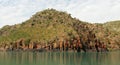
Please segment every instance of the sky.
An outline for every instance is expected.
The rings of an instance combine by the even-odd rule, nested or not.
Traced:
[[[43,9],[53,8],[57,10],[69,12],[67,13],[71,14],[71,16],[79,19],[79,20],[88,22],[93,23],[104,23],[109,21],[120,20],[120,0],[0,0],[0,27],[3,27],[5,25],[11,25],[20,23],[26,21],[28,19],[37,12],[40,11],[45,10]]]

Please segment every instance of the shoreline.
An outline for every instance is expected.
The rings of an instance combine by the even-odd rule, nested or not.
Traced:
[[[94,50],[87,49],[87,51],[80,50],[80,51],[75,50],[71,50],[63,51],[62,49],[62,51],[58,49],[49,50],[43,49],[28,49],[24,50],[20,49],[10,50],[11,49],[4,50],[6,49],[2,50],[0,48],[0,52],[71,52],[80,53],[93,52],[97,52],[99,53],[100,52],[107,52],[120,51],[120,49],[110,50],[112,51],[103,50],[99,51],[99,52],[95,50],[93,49]]]

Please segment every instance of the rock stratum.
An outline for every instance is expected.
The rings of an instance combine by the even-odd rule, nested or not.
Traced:
[[[17,51],[21,50],[25,51],[29,50],[40,51],[67,51],[86,52],[90,52],[88,51],[95,52],[103,52],[108,51],[119,50],[120,48],[120,25],[120,21],[113,21],[102,24],[96,23],[97,24],[93,24],[81,21],[75,18],[72,18],[71,15],[65,12],[58,11],[54,9],[48,9],[38,12],[29,19],[27,21],[23,22],[20,24],[16,24],[11,26],[7,25],[0,29],[0,50],[3,51]]]

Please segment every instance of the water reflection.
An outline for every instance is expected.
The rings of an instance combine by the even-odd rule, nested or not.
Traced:
[[[40,53],[36,52],[32,53],[34,52],[0,52],[0,65],[120,65],[120,52],[118,51],[119,52],[115,52],[101,53],[94,53],[96,52],[88,53],[76,53],[70,52],[72,53],[68,52],[70,53],[66,52],[50,52],[52,53],[48,52],[46,53],[44,52]]]

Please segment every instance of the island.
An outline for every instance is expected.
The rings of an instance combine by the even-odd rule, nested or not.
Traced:
[[[53,52],[57,51],[62,52],[106,52],[110,51],[119,50],[120,48],[120,25],[120,21],[112,21],[105,23],[89,23],[82,21],[79,20],[79,19],[71,17],[71,15],[66,12],[58,11],[54,9],[45,9],[45,10],[38,12],[27,20],[21,23],[13,25],[7,25],[1,28],[0,31],[0,51],[29,51],[48,52]]]

